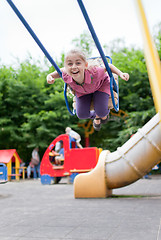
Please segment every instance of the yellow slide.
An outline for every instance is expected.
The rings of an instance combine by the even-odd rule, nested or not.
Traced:
[[[161,161],[161,128],[160,124],[161,114],[161,71],[160,60],[154,44],[149,32],[141,0],[136,0],[136,5],[138,10],[138,14],[140,19],[141,30],[143,35],[144,41],[144,48],[146,61],[149,77],[151,87],[154,99],[155,106],[158,113],[130,139],[121,147],[116,150],[115,152],[111,153],[108,151],[102,151],[99,158],[97,166],[91,172],[87,173],[80,174],[75,178],[74,183],[74,192],[75,198],[103,198],[112,195],[112,189],[122,187],[132,183],[136,181],[146,174],[157,164]]]

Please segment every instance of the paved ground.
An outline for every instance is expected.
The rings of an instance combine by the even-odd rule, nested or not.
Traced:
[[[57,240],[61,239],[68,240],[144,240],[161,240],[161,176],[154,176],[151,180],[145,179],[141,179],[130,186],[114,190],[115,197],[106,199],[74,199],[73,192],[73,185],[66,185],[66,179],[61,180],[60,184],[56,185],[41,185],[40,180],[28,180],[17,182],[9,182],[5,184],[0,184],[0,240],[46,240],[50,239]]]

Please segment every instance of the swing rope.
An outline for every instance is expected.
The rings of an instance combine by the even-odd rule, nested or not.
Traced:
[[[11,0],[7,0],[8,3],[11,7],[20,20],[28,31],[38,45],[45,55],[49,61],[56,70],[62,79],[62,73],[60,69],[57,65],[56,63],[48,52],[43,45],[36,35],[27,22],[20,12]],[[67,89],[67,85],[65,82],[64,87],[64,96],[66,104],[68,110],[71,115],[75,115],[74,114],[70,109],[67,98],[66,93]]]
[[[94,41],[101,56],[107,71],[110,77],[110,88],[112,101],[115,111],[119,112],[119,100],[116,106],[114,99],[113,88],[119,95],[119,92],[118,85],[117,85],[113,76],[111,70],[109,66],[105,55],[103,51],[100,43],[94,29],[92,24],[90,20],[84,5],[82,1],[83,0],[77,0],[77,1],[79,5],[83,15],[85,19],[92,36]]]

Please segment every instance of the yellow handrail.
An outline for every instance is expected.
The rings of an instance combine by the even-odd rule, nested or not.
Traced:
[[[159,112],[160,118],[161,120],[161,66],[159,56],[157,51],[153,40],[150,34],[149,30],[148,25],[143,7],[142,2],[141,0],[136,0],[136,4],[138,12],[139,19],[140,19],[141,32],[143,36],[144,46],[144,53],[146,61],[147,68],[148,70],[149,80],[151,87],[154,100],[155,107],[157,112]]]

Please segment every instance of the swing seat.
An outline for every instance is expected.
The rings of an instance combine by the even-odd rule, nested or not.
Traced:
[[[109,98],[108,105],[108,109],[113,109],[114,108],[113,105],[111,95]],[[118,94],[114,91],[113,90],[115,104],[117,105],[118,103]],[[76,110],[76,96],[74,96],[73,99],[73,109]],[[118,75],[114,74],[113,75],[116,82],[117,85],[118,83]],[[90,110],[94,110],[94,106],[93,101],[91,103]]]

